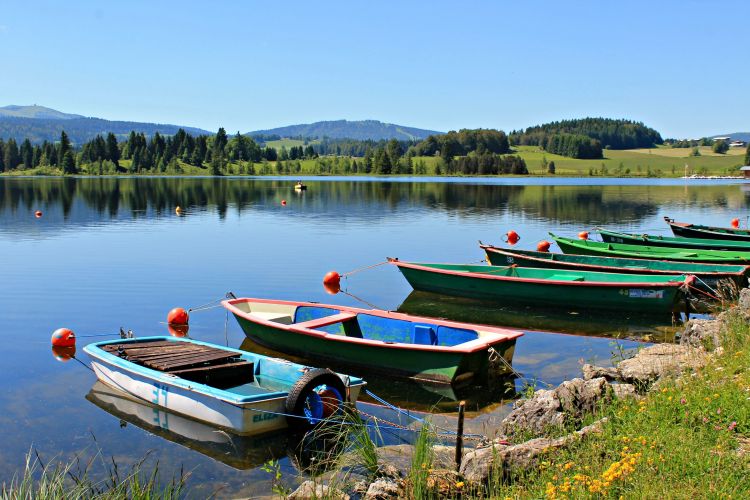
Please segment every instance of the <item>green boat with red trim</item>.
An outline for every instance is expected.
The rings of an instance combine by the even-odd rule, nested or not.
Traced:
[[[582,308],[655,314],[685,310],[688,286],[695,277],[682,275],[650,275],[607,273],[575,270],[525,268],[512,265],[506,267],[463,264],[416,263],[390,259],[390,263],[397,266],[410,285],[416,290],[515,304],[549,307]]]
[[[707,250],[727,250],[745,252],[750,252],[750,241],[745,241],[682,237],[674,237],[658,235],[629,233],[609,230],[602,228],[596,228],[596,230],[604,242],[637,245],[662,246],[667,247],[696,249]]]
[[[750,229],[743,229],[731,227],[723,227],[695,224],[675,221],[675,220],[665,216],[665,221],[670,227],[674,235],[678,237],[683,237],[730,240],[750,242]]]
[[[409,377],[421,381],[462,385],[476,379],[484,379],[488,374],[499,375],[509,373],[516,339],[524,334],[520,331],[486,325],[475,325],[374,309],[370,310],[336,305],[251,298],[239,298],[223,301],[222,305],[233,314],[247,337],[264,346],[278,351],[322,362],[333,362],[369,373],[379,372],[389,376]]]
[[[739,287],[747,286],[750,273],[750,266],[742,265],[713,264],[617,257],[556,253],[504,248],[479,243],[485,252],[488,264],[496,266],[505,266],[514,264],[521,267],[591,271],[630,274],[679,275],[691,274],[699,278],[696,286],[700,287],[704,284],[713,288],[721,281],[731,281]]]
[[[560,237],[549,233],[564,253],[569,254],[590,255],[631,258],[666,260],[700,263],[729,264],[736,264],[745,265],[750,264],[750,252],[721,250],[713,250],[642,245],[632,245],[617,243],[600,242]]]

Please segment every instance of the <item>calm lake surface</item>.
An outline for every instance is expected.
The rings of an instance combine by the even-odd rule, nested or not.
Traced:
[[[469,432],[491,431],[524,383],[553,384],[579,375],[582,361],[606,363],[619,351],[650,341],[669,340],[674,332],[668,318],[599,317],[588,315],[584,305],[573,311],[516,310],[413,292],[395,268],[386,265],[352,275],[341,284],[349,294],[327,295],[320,282],[327,271],[345,272],[382,262],[389,256],[418,261],[477,262],[484,258],[476,241],[499,244],[504,233],[513,228],[522,236],[518,248],[532,248],[551,231],[569,236],[601,224],[616,229],[668,234],[662,217],[721,225],[747,214],[749,187],[742,183],[679,180],[515,179],[307,179],[307,192],[293,192],[294,179],[186,178],[0,178],[0,337],[4,354],[0,372],[0,482],[9,480],[23,465],[24,457],[33,447],[47,461],[100,454],[105,462],[112,456],[123,468],[148,455],[150,463],[157,460],[166,479],[183,469],[192,473],[189,486],[197,498],[222,488],[218,496],[269,494],[272,476],[257,467],[270,459],[279,459],[289,486],[297,481],[300,458],[285,435],[243,440],[121,399],[96,383],[94,375],[77,361],[57,362],[49,347],[50,332],[65,325],[81,336],[118,332],[120,325],[140,336],[166,334],[165,315],[173,306],[194,307],[222,298],[227,291],[243,296],[326,302],[367,307],[362,301],[380,308],[516,327],[529,332],[518,341],[513,366],[525,377],[494,388],[468,388],[457,394],[375,377],[368,379],[372,391],[403,407],[438,412],[435,421],[450,427],[458,398],[469,400]],[[197,339],[251,349],[235,320],[216,308],[193,313],[189,335]],[[410,432],[384,434],[387,443],[408,441]],[[393,413],[365,404],[366,411],[394,419]],[[96,338],[79,338],[79,355],[83,346]],[[174,214],[177,205],[184,209],[182,217]]]

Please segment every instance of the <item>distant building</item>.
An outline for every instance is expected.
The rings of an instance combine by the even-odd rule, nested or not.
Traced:
[[[748,144],[744,141],[740,140],[736,140],[729,143],[729,147],[744,147]]]
[[[731,137],[727,136],[725,137],[715,137],[711,139],[715,142],[720,141],[726,141],[726,142],[730,141]]]
[[[744,176],[744,177],[750,179],[750,166],[744,166],[739,169],[741,170]]]

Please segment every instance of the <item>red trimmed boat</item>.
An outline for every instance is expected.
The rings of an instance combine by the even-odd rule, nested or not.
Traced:
[[[653,314],[683,311],[685,307],[687,287],[695,278],[691,276],[624,274],[574,270],[527,268],[512,265],[503,267],[495,266],[460,264],[414,263],[389,259],[390,264],[396,265],[414,289],[418,290],[506,303],[534,306],[597,309]]]
[[[251,298],[224,300],[221,304],[234,315],[247,337],[269,348],[310,359],[325,360],[391,376],[401,376],[426,381],[461,384],[487,375],[488,371],[498,374],[509,371],[516,340],[523,332],[491,326],[468,324],[374,309],[370,310],[336,305]]]
[[[722,240],[730,240],[750,242],[750,230],[744,229],[701,225],[675,221],[675,220],[665,216],[664,219],[671,229],[674,235],[695,238]]]

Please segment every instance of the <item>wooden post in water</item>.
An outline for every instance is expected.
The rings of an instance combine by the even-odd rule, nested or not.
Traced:
[[[458,422],[456,442],[455,462],[457,472],[460,468],[462,459],[463,439],[464,420],[465,406],[465,401],[460,401],[458,411]]]

